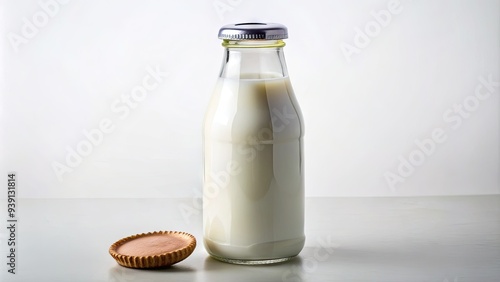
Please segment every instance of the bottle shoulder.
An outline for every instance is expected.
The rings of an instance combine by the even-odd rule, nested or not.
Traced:
[[[288,78],[268,80],[236,80],[220,79],[215,89],[206,114],[204,128],[206,135],[232,141],[245,140],[250,136],[261,136],[257,139],[266,142],[303,137],[303,120],[299,105],[296,100]]]

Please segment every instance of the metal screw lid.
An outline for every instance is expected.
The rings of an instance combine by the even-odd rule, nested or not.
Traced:
[[[239,23],[235,24],[224,25],[219,31],[218,38],[222,39],[235,40],[277,40],[284,39],[288,38],[288,32],[286,26],[276,23]]]

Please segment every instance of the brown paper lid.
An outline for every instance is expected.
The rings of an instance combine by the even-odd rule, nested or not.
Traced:
[[[122,266],[133,268],[156,268],[168,266],[180,262],[189,256],[194,250],[196,246],[196,240],[194,236],[186,232],[172,231],[156,231],[154,232],[144,233],[130,236],[122,239],[112,244],[109,250],[110,255]]]

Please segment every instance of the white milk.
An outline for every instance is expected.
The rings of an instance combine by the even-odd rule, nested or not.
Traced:
[[[204,244],[210,254],[223,259],[246,260],[261,260],[292,257],[300,252],[304,244],[304,180],[303,157],[303,131],[302,116],[291,87],[288,77],[259,79],[254,75],[247,75],[248,79],[235,79],[219,78],[205,119],[204,136],[205,155],[204,188]]]

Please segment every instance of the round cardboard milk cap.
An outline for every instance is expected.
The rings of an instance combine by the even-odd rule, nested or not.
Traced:
[[[194,236],[186,232],[172,231],[157,231],[153,232],[145,233],[130,236],[122,239],[116,242],[110,246],[109,251],[110,255],[122,266],[133,268],[157,268],[169,266],[179,262],[188,257],[194,250],[196,246],[196,240]]]

